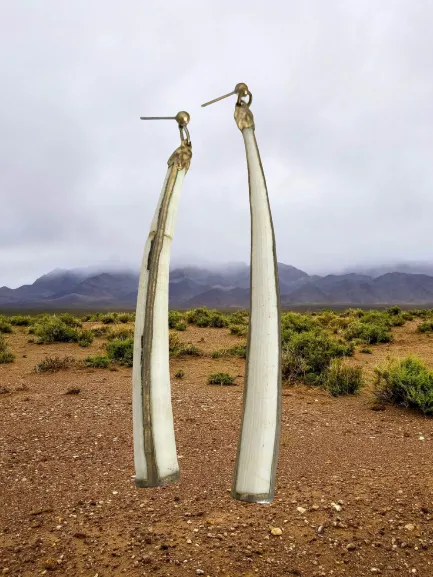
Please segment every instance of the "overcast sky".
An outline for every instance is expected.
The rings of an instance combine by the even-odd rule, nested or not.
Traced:
[[[179,143],[176,122],[142,122],[139,115],[173,115],[183,109],[191,113],[192,164],[184,182],[172,250],[173,261],[249,261],[250,231],[246,162],[242,138],[233,118],[234,96],[202,110],[199,104],[232,90],[237,82],[246,82],[252,92],[257,137],[266,177],[275,227],[278,260],[314,274],[360,265],[409,260],[432,260],[433,196],[433,2],[429,0],[280,0],[271,1],[193,0],[154,2],[139,0],[0,0],[0,285],[19,286],[56,267],[69,268],[109,261],[138,267],[165,173],[167,159]]]

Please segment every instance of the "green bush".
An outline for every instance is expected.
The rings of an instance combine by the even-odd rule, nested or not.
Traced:
[[[68,326],[58,317],[53,316],[45,320],[38,321],[34,326],[29,329],[29,334],[33,334],[37,337],[36,342],[38,344],[48,344],[56,342],[78,342],[78,333],[76,329]]]
[[[176,325],[180,322],[183,322],[184,319],[182,314],[178,311],[172,310],[170,310],[168,314],[168,325],[170,329],[174,329]]]
[[[105,348],[106,348],[107,356],[110,360],[119,364],[130,367],[133,365],[133,347],[134,339],[132,337],[125,339],[115,339],[106,343]]]
[[[324,388],[328,391],[330,395],[335,396],[353,394],[357,394],[364,385],[361,367],[352,367],[342,362],[342,359],[332,359],[330,364],[324,375],[323,384]]]
[[[112,324],[116,323],[117,315],[116,313],[105,313],[107,314],[102,314],[98,320],[104,324]]]
[[[186,330],[187,328],[186,322],[182,321],[180,322],[179,322],[175,325],[174,329],[178,331],[182,331],[182,332]]]
[[[359,352],[365,354],[373,354],[373,350],[371,348],[367,347],[362,347]]]
[[[183,370],[180,370],[175,373],[175,378],[181,379],[184,378],[185,374]]]
[[[208,378],[208,384],[223,385],[227,386],[235,384],[234,383],[234,377],[226,373],[214,373],[216,374],[211,374]]]
[[[83,362],[86,367],[99,368],[106,368],[108,367],[110,363],[110,359],[106,356],[100,355],[96,355],[92,356],[89,356],[85,358]]]
[[[249,311],[247,310],[237,310],[230,314],[228,320],[231,325],[236,325],[234,324],[243,325],[248,325],[249,319]]]
[[[385,343],[392,342],[393,338],[390,329],[389,325],[383,322],[367,322],[357,320],[351,323],[344,332],[345,338],[349,341],[356,340],[363,343],[368,344]]]
[[[245,337],[243,336],[247,336],[248,332],[248,325],[237,324],[233,324],[235,325],[230,326],[230,334]]]
[[[86,347],[90,345],[93,341],[94,337],[93,333],[89,330],[82,329],[77,331],[77,343],[82,347]]]
[[[28,316],[16,315],[9,318],[11,325],[18,326],[28,326],[31,324],[32,320],[30,316]]]
[[[433,415],[433,371],[429,370],[417,357],[409,357],[402,360],[393,360],[389,361],[383,366],[376,367],[375,371],[376,375],[376,381],[374,387],[374,393],[378,401],[394,404],[399,406],[415,408],[419,410],[425,415]]]
[[[310,331],[318,328],[318,317],[314,318],[312,316],[299,313],[290,312],[282,314],[281,319],[281,326],[282,332],[289,331],[299,333]]]
[[[186,313],[185,317],[188,323],[196,325],[198,327],[209,327],[220,328],[228,326],[229,322],[226,316],[214,310],[210,310],[204,307],[200,307],[195,309],[191,310]]]
[[[85,347],[93,342],[93,334],[91,331],[83,329],[79,329],[69,326],[62,321],[60,317],[53,316],[47,318],[41,319],[32,327],[28,330],[29,334],[34,334],[37,338],[35,342],[38,344],[49,344],[57,342],[77,342],[80,346]]]
[[[135,313],[127,313],[123,312],[125,313],[118,313],[117,318],[118,322],[121,323],[125,324],[130,322],[134,322],[135,320]]]
[[[76,363],[76,361],[73,357],[67,356],[61,358],[58,356],[53,357],[48,357],[39,363],[33,368],[34,372],[55,372],[73,367]]]
[[[66,324],[67,326],[75,328],[80,327],[82,327],[82,323],[80,319],[69,313],[63,313],[59,315],[60,320]]]
[[[309,384],[320,384],[323,374],[334,358],[353,355],[354,347],[352,343],[347,343],[336,339],[324,332],[315,330],[298,333],[292,333],[291,338],[283,344],[282,365],[283,378],[290,382],[300,379]]]
[[[134,336],[134,329],[133,329],[129,327],[116,327],[108,330],[106,337],[108,340],[121,339],[126,339],[133,338]]]
[[[3,317],[0,317],[0,333],[6,334],[9,333],[9,334],[13,332],[11,324]]]
[[[433,320],[429,321],[425,321],[421,323],[420,324],[417,329],[418,332],[422,333],[433,332]]]
[[[103,325],[102,326],[92,327],[90,330],[94,337],[101,337],[106,335],[110,330],[109,326]]]
[[[7,342],[6,341],[2,334],[0,334],[0,364],[4,364],[13,362],[15,359],[15,355],[8,350]]]
[[[174,357],[185,356],[201,356],[201,351],[196,346],[191,343],[184,343],[179,339],[178,335],[174,333],[169,333],[169,354]]]

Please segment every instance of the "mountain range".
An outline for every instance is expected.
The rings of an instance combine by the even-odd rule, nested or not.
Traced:
[[[283,308],[312,305],[327,306],[379,306],[392,304],[433,306],[433,275],[400,272],[388,272],[379,276],[359,273],[334,274],[323,276],[309,274],[292,266],[278,263],[281,303]],[[0,288],[0,310],[52,310],[97,310],[118,309],[130,310],[135,308],[139,275],[137,271],[125,270],[97,271],[90,269],[54,270],[37,279],[33,284],[11,289],[5,286]],[[198,266],[184,266],[170,270],[169,291],[170,308],[184,309],[202,306],[221,309],[234,308],[248,308],[249,301],[250,267],[243,263],[233,263],[214,268]]]

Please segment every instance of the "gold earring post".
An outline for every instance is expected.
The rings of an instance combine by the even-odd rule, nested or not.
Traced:
[[[244,83],[238,83],[233,91],[227,94],[212,100],[200,106],[204,107],[236,94],[238,97],[238,105],[241,101],[241,98],[249,96],[248,107],[252,101],[252,95],[248,88],[248,86]]]
[[[187,124],[188,124],[190,120],[190,116],[188,112],[184,111],[180,111],[173,117],[140,117],[140,119],[145,120],[176,120],[180,131],[181,141],[185,141],[190,142],[190,137],[189,132],[187,128]]]

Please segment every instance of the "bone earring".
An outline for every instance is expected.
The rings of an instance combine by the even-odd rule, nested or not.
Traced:
[[[144,120],[157,119],[176,119],[180,131],[181,143],[168,160],[168,167],[162,190],[145,247],[140,274],[136,311],[133,360],[132,390],[135,481],[137,487],[154,487],[179,480],[179,469],[176,450],[171,398],[169,363],[168,301],[170,246],[173,235],[178,201],[185,175],[190,165],[192,151],[189,133],[187,127],[190,117],[187,112],[180,112],[174,117],[140,117]]]
[[[246,84],[239,83],[232,92],[202,105],[206,106],[232,95],[237,95],[234,117],[244,139],[247,160],[251,219],[250,315],[247,348],[246,371],[241,429],[231,495],[236,500],[268,504],[273,500],[274,494],[281,425],[281,353],[279,285],[274,231],[264,173],[255,136],[254,118],[250,108],[253,97]]]

